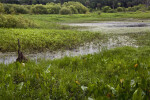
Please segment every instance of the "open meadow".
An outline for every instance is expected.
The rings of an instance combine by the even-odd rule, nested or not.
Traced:
[[[32,100],[36,99],[41,100],[150,100],[150,29],[150,11],[123,12],[107,13],[96,11],[83,14],[70,14],[66,15],[56,14],[33,14],[29,13],[23,14],[0,14],[0,99],[5,100]],[[20,40],[21,50],[26,57],[27,55],[28,61],[26,62],[16,62],[18,49],[18,39]],[[47,51],[49,56],[40,58],[38,54],[43,55],[47,53]],[[30,56],[36,55],[36,59]]]

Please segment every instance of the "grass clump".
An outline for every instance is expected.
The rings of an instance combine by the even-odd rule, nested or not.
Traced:
[[[144,46],[149,47],[150,45],[150,39],[149,41],[150,36],[150,32],[143,32],[139,33],[135,33],[125,34],[130,37],[131,37],[131,38],[136,40],[137,45],[142,46]]]
[[[139,96],[144,100],[148,99],[150,96],[149,88],[150,90],[150,79],[149,74],[150,68],[150,64],[149,62],[150,58],[149,51],[150,53],[150,48],[137,49],[129,47],[122,47],[124,48],[119,48],[112,50],[107,50],[97,54],[83,56],[77,57],[67,57],[60,59],[56,59],[52,61],[42,61],[37,64],[33,62],[29,62],[25,64],[15,63],[7,65],[0,64],[0,98],[5,99],[10,99],[14,98],[21,99],[67,99],[86,99],[90,98],[97,99],[127,99],[137,98]],[[140,95],[135,94],[138,91]]]
[[[65,7],[63,7],[62,9],[61,7],[60,13],[61,15],[65,15],[72,14],[71,10]]]
[[[0,38],[1,36],[0,45],[0,51],[5,52],[12,51],[16,51],[17,49],[17,40],[19,37],[22,46],[22,50],[29,51],[36,51],[51,50],[67,49],[71,49],[81,45],[82,44],[86,42],[89,42],[98,39],[102,39],[103,37],[104,36],[99,33],[83,32],[78,31],[66,30],[58,30],[40,29],[7,29],[2,28],[1,30],[0,28]]]
[[[31,27],[29,28],[37,27],[37,25],[31,21],[27,19],[25,19],[22,17],[16,17],[12,15],[0,15],[0,27],[7,28],[26,28]]]

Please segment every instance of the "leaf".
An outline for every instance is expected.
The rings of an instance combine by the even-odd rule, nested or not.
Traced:
[[[143,100],[144,96],[143,93],[144,95],[144,93],[141,88],[139,88],[136,90],[135,91],[133,94],[132,100]]]

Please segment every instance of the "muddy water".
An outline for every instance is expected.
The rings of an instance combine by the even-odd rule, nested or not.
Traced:
[[[122,46],[132,46],[136,47],[138,46],[134,45],[135,41],[129,39],[129,38],[125,36],[121,36],[119,37],[114,37],[109,39],[108,42],[103,43],[105,42],[94,43],[90,42],[92,43],[87,43],[82,46],[72,50],[61,51],[49,52],[48,51],[46,52],[38,53],[34,54],[30,54],[24,53],[26,57],[32,60],[35,60],[37,62],[39,58],[42,59],[52,59],[61,58],[65,56],[77,56],[81,55],[92,54],[100,51],[105,48],[107,48],[108,49],[117,47]],[[0,63],[8,64],[11,63],[15,62],[15,61],[17,57],[17,53],[13,52],[14,53],[10,52],[12,53],[0,53]]]
[[[24,53],[26,57],[32,60],[38,61],[38,59],[52,59],[61,58],[65,56],[77,56],[81,55],[92,54],[100,51],[104,48],[106,48],[108,49],[123,46],[132,46],[136,47],[138,46],[134,45],[136,41],[126,36],[119,36],[115,35],[109,39],[108,42],[102,42],[102,41],[98,43],[92,43],[94,42],[83,44],[85,45],[72,50],[59,51],[49,52],[50,51],[40,53],[32,54],[30,54]],[[71,23],[67,25],[74,26],[85,26],[85,28],[82,28],[82,31],[100,31],[104,33],[114,33],[118,34],[123,33],[133,33],[146,31],[150,31],[150,20],[144,21],[145,22],[137,20],[139,21],[135,22],[129,22],[125,21],[119,22],[114,21],[104,22],[85,23]],[[8,64],[14,62],[16,62],[15,61],[17,57],[17,53],[13,52],[14,53],[10,52],[12,53],[0,53],[0,63]]]
[[[99,31],[103,33],[134,33],[132,32],[136,33],[137,32],[150,31],[150,21],[148,20],[144,20],[146,21],[129,22],[125,21],[120,22],[118,21],[119,22],[115,21],[108,21],[102,22],[86,23],[70,23],[67,25],[74,26],[79,26],[86,27],[79,30],[86,31],[92,31],[96,32]]]

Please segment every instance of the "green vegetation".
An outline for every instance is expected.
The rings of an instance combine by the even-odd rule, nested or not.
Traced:
[[[59,13],[62,10],[60,9],[67,8],[67,10],[70,10],[70,13],[68,14],[84,14],[88,12],[88,8],[85,7],[85,6],[78,2],[74,2],[70,1],[71,2],[65,2],[62,6],[58,3],[48,3],[45,5],[40,4],[32,5],[25,5],[9,4],[0,4],[0,8],[1,8],[0,12],[4,12],[5,10],[5,13],[10,14],[59,14]],[[60,13],[60,15],[61,14],[63,13]]]
[[[76,23],[82,22],[80,23],[84,22],[97,21],[109,21],[124,20],[128,20],[128,18],[141,19],[146,19],[150,18],[150,12],[130,12],[122,13],[124,12],[112,13],[101,13],[99,16],[98,12],[100,11],[96,12],[95,12],[87,14],[81,14],[65,15],[56,15],[58,14],[52,15],[27,15],[29,14],[25,15],[21,15],[25,18],[29,18],[27,19],[34,20],[37,24],[38,22],[41,26],[48,27],[50,24],[55,23],[74,23],[78,22]],[[21,16],[19,15],[14,15],[17,16]],[[52,26],[48,28],[54,27]]]
[[[27,63],[22,63],[16,62],[7,65],[3,64],[0,64],[0,99],[5,100],[10,99],[25,100],[23,99],[57,100],[86,100],[90,98],[98,100],[132,100],[150,100],[150,39],[150,32],[136,34],[132,33],[128,34],[120,34],[122,35],[126,35],[135,40],[139,48],[125,47],[117,48],[109,50],[103,50],[96,54],[90,54],[82,56],[72,57],[65,57],[61,59],[47,60],[42,59],[37,62],[29,60]],[[120,0],[99,0],[90,0],[83,3],[83,0],[79,0],[84,4],[77,2],[64,2],[61,0],[61,3],[49,3],[45,0],[18,0],[15,2],[20,4],[27,3],[31,5],[4,4],[0,3],[0,52],[17,52],[17,40],[20,39],[21,46],[21,50],[25,52],[34,52],[63,50],[76,48],[87,42],[95,42],[103,40],[107,40],[108,36],[110,37],[114,35],[104,35],[101,33],[78,31],[74,29],[78,28],[65,25],[65,23],[87,22],[98,21],[108,21],[142,19],[142,20],[150,18],[149,3],[144,6],[145,0],[140,1],[136,4],[129,2],[125,3]],[[14,3],[16,0],[0,0],[5,3]],[[90,13],[87,7],[91,7],[91,11],[95,11]],[[10,14],[12,15],[5,15]]]
[[[44,5],[50,2],[64,4],[66,2],[75,1],[75,2],[77,1],[81,3],[87,7],[93,9],[100,9],[105,6],[109,6],[113,8],[113,9],[119,7],[126,7],[124,8],[135,6],[141,4],[143,4],[147,9],[150,5],[150,1],[148,0],[124,0],[126,1],[122,0],[0,0],[0,2],[4,3],[17,4],[24,4],[28,5],[39,4],[44,4]]]
[[[150,78],[149,74],[150,70],[150,58],[149,54],[150,52],[150,48],[145,48],[139,49],[127,47],[119,48],[112,50],[107,50],[97,54],[78,57],[66,57],[62,59],[59,59],[51,61],[42,61],[37,64],[33,62],[29,62],[25,64],[15,63],[7,65],[1,64],[0,71],[0,97],[3,99],[50,99],[54,100],[55,99],[72,99],[74,100],[79,99],[86,100],[88,97],[96,99],[122,99],[126,100],[129,99],[138,100],[135,98],[143,98],[139,100],[148,100],[150,96]]]
[[[37,26],[33,21],[26,19],[23,18],[19,16],[20,17],[16,17],[11,15],[0,15],[0,27],[11,28],[27,28],[31,27],[29,28],[37,27]]]
[[[41,51],[48,50],[46,49],[53,51],[51,50],[66,49],[71,49],[81,45],[82,44],[86,42],[90,42],[97,39],[102,39],[103,37],[104,36],[99,33],[83,32],[78,31],[64,30],[57,30],[39,29],[11,29],[1,28],[0,31],[0,38],[1,36],[0,43],[0,51],[4,52],[13,51],[17,51],[17,39],[19,38],[21,43],[22,49],[23,50],[31,52],[36,51]]]
[[[149,47],[150,45],[150,39],[149,41],[150,36],[150,32],[143,32],[141,33],[135,33],[125,34],[130,37],[131,37],[131,38],[136,40],[137,44],[137,45],[142,46],[144,46]]]
[[[2,3],[0,3],[0,14],[3,13],[4,13],[4,8]]]
[[[62,9],[61,7],[60,14],[63,15],[72,14],[71,10],[65,7],[63,7]]]

